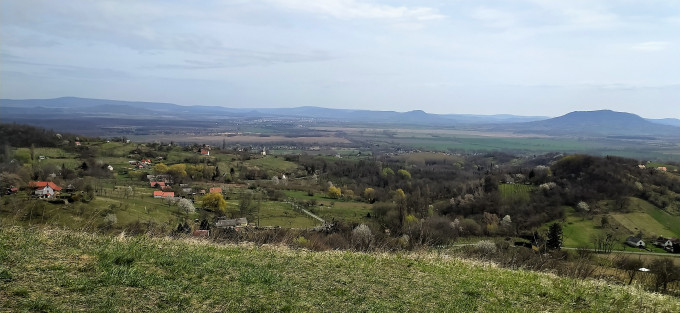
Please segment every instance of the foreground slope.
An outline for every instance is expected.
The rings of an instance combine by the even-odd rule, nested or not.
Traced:
[[[613,286],[594,281],[580,281],[527,271],[513,271],[432,254],[368,254],[349,252],[307,252],[280,248],[225,245],[185,240],[153,239],[142,237],[120,239],[111,237],[58,230],[45,230],[14,227],[0,230],[0,309],[12,311],[30,310],[39,311],[184,311],[205,312],[244,311],[457,311],[462,312],[485,311],[511,311],[679,312],[680,300],[631,287]]]

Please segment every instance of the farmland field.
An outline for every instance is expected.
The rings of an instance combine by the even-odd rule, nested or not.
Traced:
[[[610,215],[619,223],[629,230],[631,235],[635,234],[640,231],[649,236],[679,237],[679,235],[664,225],[659,222],[647,213],[637,212],[638,213],[615,214]],[[648,230],[654,230],[653,234]]]
[[[299,166],[293,162],[285,161],[283,157],[269,156],[264,156],[266,157],[255,158],[244,162],[244,164],[251,166],[256,166],[270,173],[276,173],[281,174],[293,171]]]
[[[529,185],[521,184],[502,184],[498,186],[501,196],[504,201],[529,201],[530,193],[533,189],[533,186]]]

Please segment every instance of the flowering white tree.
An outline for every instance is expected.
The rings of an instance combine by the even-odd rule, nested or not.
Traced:
[[[195,207],[191,200],[185,198],[178,200],[177,204],[179,208],[188,214],[196,212],[195,211]]]

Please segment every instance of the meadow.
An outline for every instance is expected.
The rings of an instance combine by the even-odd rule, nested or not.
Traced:
[[[308,312],[312,311],[367,312],[403,311],[416,312],[651,312],[679,312],[680,299],[648,292],[636,285],[630,286],[613,285],[602,281],[565,278],[544,273],[499,268],[490,263],[460,259],[436,252],[382,253],[371,254],[346,251],[312,252],[275,246],[226,245],[191,239],[170,240],[165,238],[133,237],[116,237],[46,228],[5,227],[0,229],[0,306],[7,311],[69,312],[80,311],[105,312],[125,311],[192,312]]]

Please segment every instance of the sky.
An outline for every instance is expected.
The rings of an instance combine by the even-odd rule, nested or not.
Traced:
[[[190,0],[129,1],[63,0],[1,0],[0,5],[0,97],[12,99],[54,98],[67,96],[136,101],[167,102],[185,105],[212,105],[239,108],[316,106],[334,108],[405,111],[422,110],[430,113],[558,116],[573,111],[608,109],[629,112],[649,118],[680,118],[680,1],[628,0],[571,0],[483,1],[444,0],[392,1],[330,0],[311,1],[293,0],[194,1]]]

